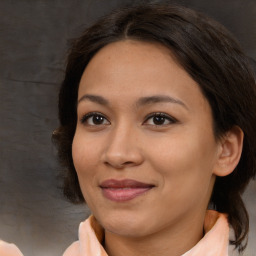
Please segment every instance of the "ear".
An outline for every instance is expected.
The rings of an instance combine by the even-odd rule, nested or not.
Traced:
[[[241,155],[243,146],[243,142],[244,134],[240,127],[236,126],[233,126],[220,140],[220,147],[219,149],[217,162],[213,171],[213,173],[217,176],[226,176],[233,172],[239,162]]]

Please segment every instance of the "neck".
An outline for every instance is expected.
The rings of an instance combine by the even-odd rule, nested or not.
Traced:
[[[191,249],[201,239],[203,235],[203,220],[202,216],[197,216],[191,222],[191,219],[187,222],[171,225],[162,229],[155,233],[141,237],[131,237],[123,236],[109,232],[105,229],[105,249],[109,256],[137,256],[141,255],[156,256],[179,256],[183,254],[187,251]]]

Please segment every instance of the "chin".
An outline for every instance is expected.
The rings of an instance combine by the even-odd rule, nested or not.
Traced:
[[[97,219],[103,227],[103,228],[109,232],[119,235],[130,237],[135,237],[133,236],[140,237],[146,235],[148,232],[148,223],[149,223],[146,218],[140,215],[139,219],[137,214],[132,214],[118,213],[120,214],[115,213],[117,214],[108,215],[104,215],[103,218],[97,218]]]

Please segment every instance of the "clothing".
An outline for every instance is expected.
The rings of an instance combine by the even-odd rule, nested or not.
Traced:
[[[0,256],[23,256],[23,255],[17,247],[13,244],[7,243],[3,241],[0,240]]]
[[[205,236],[190,250],[181,256],[228,256],[229,227],[227,219],[225,215],[212,210],[208,210],[206,214],[204,225]],[[74,242],[64,253],[63,256],[108,256],[101,243],[103,240],[104,235],[104,231],[93,216],[90,216],[86,221],[81,223],[79,227],[79,241]]]

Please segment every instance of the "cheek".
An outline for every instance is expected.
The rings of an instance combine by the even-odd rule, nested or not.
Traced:
[[[216,145],[212,136],[207,135],[208,141],[205,140],[206,134],[191,133],[191,131],[187,133],[183,132],[181,136],[177,136],[164,140],[155,147],[151,147],[151,164],[158,172],[162,177],[164,187],[164,191],[168,191],[170,193],[177,193],[181,196],[185,196],[188,191],[197,193],[207,193],[208,191],[214,165],[216,152]]]
[[[82,187],[84,186],[84,182],[85,183],[91,184],[90,183],[93,178],[95,171],[96,165],[98,161],[98,156],[96,148],[89,145],[91,144],[78,132],[75,133],[75,134],[72,145],[72,156],[74,165],[79,179],[80,185]]]
[[[77,128],[77,130],[74,137],[72,145],[72,155],[75,167],[77,171],[78,172],[85,171],[87,165],[89,167],[95,165],[96,161],[98,157],[97,143],[95,143],[95,140],[91,139],[87,136],[85,136],[81,128]]]
[[[95,146],[91,146],[87,139],[78,131],[75,135],[73,140],[72,147],[72,153],[73,161],[77,174],[81,190],[86,202],[90,209],[95,209],[94,202],[98,202],[95,198],[95,190],[97,186],[96,179],[98,159],[98,153]]]

